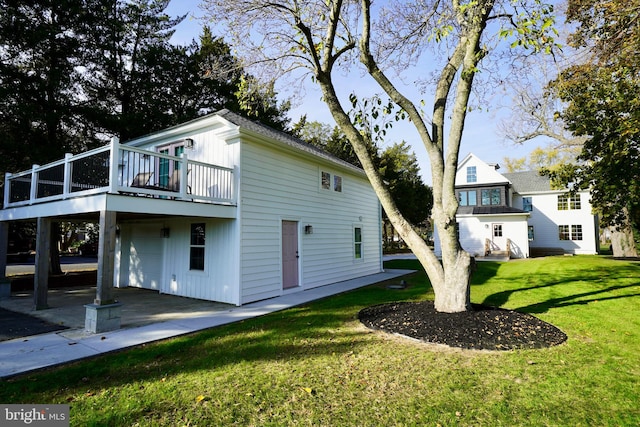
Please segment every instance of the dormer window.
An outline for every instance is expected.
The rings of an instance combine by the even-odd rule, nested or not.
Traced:
[[[467,183],[473,183],[477,182],[476,166],[471,166],[467,167]]]

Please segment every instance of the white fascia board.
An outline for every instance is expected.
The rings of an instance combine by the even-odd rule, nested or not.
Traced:
[[[182,124],[147,135],[128,141],[124,142],[124,145],[136,147],[148,145],[160,141],[172,139],[177,139],[192,135],[205,129],[224,128],[228,128],[230,132],[237,131],[237,127],[218,115],[210,115],[201,118],[195,119],[186,123]]]

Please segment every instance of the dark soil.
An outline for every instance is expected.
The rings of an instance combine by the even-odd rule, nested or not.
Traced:
[[[6,309],[0,308],[0,341],[8,340],[62,330],[67,328],[63,326],[50,323],[46,321],[26,314],[14,312]]]
[[[560,344],[566,341],[567,337],[561,330],[531,315],[514,311],[478,305],[473,305],[472,310],[460,313],[442,313],[435,311],[433,301],[405,302],[382,304],[366,308],[360,311],[358,318],[368,328],[409,337],[425,342],[466,349],[485,350],[504,350],[544,348]]]
[[[75,286],[95,286],[97,279],[97,270],[90,270],[92,271],[72,272],[60,275],[55,275],[49,276],[48,283],[49,289]],[[34,274],[26,274],[24,275],[14,276],[9,278],[11,281],[11,291],[13,292],[34,290]]]

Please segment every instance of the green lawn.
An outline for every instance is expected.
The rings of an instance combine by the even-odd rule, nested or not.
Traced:
[[[234,425],[269,426],[295,425],[352,426],[460,425],[465,426],[619,426],[640,424],[640,264],[595,256],[541,258],[503,263],[479,263],[472,289],[472,301],[529,312],[562,329],[569,337],[567,343],[550,349],[503,352],[462,351],[418,343],[366,330],[356,320],[357,311],[369,305],[391,301],[431,298],[424,273],[410,277],[408,290],[390,290],[380,284],[267,316],[37,374],[4,381],[0,384],[0,403],[69,403],[73,426],[99,425],[216,426]],[[396,261],[388,267],[419,268],[413,261]]]

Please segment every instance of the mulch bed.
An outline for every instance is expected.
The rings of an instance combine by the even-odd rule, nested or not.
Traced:
[[[29,315],[0,308],[0,341],[4,341],[23,337],[51,332],[67,329],[67,327],[51,323],[46,321]]]
[[[410,337],[423,342],[439,344],[465,349],[486,350],[504,350],[544,348],[560,344],[567,340],[567,336],[558,328],[531,315],[514,311],[478,305],[473,305],[470,311],[459,313],[442,313],[435,311],[433,301],[405,302],[382,304],[366,308],[359,312],[358,318],[367,328]]]

